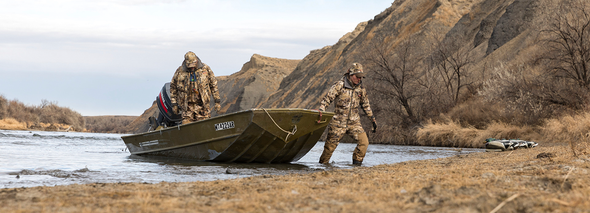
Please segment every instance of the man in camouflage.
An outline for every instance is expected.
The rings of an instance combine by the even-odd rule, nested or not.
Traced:
[[[328,128],[328,133],[323,152],[320,158],[319,162],[323,164],[328,163],[341,138],[346,134],[353,138],[357,145],[353,154],[353,164],[361,165],[364,158],[369,142],[366,134],[360,123],[359,104],[373,123],[373,133],[377,127],[375,118],[370,107],[369,101],[366,90],[362,85],[362,78],[364,78],[363,66],[359,63],[353,63],[349,70],[343,77],[332,86],[327,94],[322,100],[319,109],[324,112],[333,100],[335,104],[335,113]]]
[[[215,109],[219,114],[220,110],[220,98],[216,79],[210,67],[202,62],[193,52],[190,51],[185,54],[183,63],[176,71],[170,83],[170,93],[173,110],[176,114],[182,113],[182,123],[184,124],[210,118],[210,97],[212,94],[215,102]]]

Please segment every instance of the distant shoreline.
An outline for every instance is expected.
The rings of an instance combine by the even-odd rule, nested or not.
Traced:
[[[12,130],[35,131],[47,131],[70,132],[79,132],[77,131],[73,130],[72,125],[60,124],[54,124],[56,123],[48,124],[44,123],[32,124],[28,124],[24,122],[20,122],[15,120],[16,119],[8,118],[0,120],[0,129],[3,130]]]

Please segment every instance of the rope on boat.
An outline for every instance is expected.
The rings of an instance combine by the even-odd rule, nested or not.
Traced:
[[[291,132],[290,132],[283,129],[278,125],[272,117],[267,111],[267,110],[263,108],[263,109],[275,125],[282,131],[286,133],[287,133],[287,135],[284,141],[287,142],[288,138],[292,135],[293,135],[297,132],[297,128],[296,124]]]

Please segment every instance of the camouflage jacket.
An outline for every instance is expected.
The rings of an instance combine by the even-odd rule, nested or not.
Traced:
[[[186,110],[189,102],[202,102],[204,108],[208,111],[210,111],[210,97],[212,93],[215,103],[220,103],[220,98],[216,79],[212,70],[205,64],[201,64],[194,72],[190,72],[183,63],[176,71],[170,83],[170,94],[172,103],[177,103],[180,109]]]
[[[353,87],[345,75],[341,80],[337,81],[330,89],[326,96],[321,100],[320,110],[324,111],[330,104],[333,100],[335,103],[335,115],[332,120],[341,121],[360,121],[359,110],[359,106],[362,106],[362,108],[372,121],[374,117],[370,105],[366,90],[362,85],[362,81],[359,85],[354,86]]]

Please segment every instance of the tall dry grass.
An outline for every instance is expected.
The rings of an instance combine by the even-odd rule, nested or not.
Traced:
[[[436,123],[430,120],[421,128],[416,132],[417,142],[419,145],[432,146],[458,147],[477,148],[481,148],[484,144],[486,138],[507,139],[519,139],[531,141],[536,141],[542,138],[540,134],[535,131],[534,128],[526,126],[517,126],[499,122],[493,121],[487,125],[484,129],[479,129],[472,126],[463,126],[458,122],[447,118],[445,121]]]
[[[459,122],[446,117],[445,120],[437,122],[430,120],[421,128],[416,133],[417,141],[418,145],[435,146],[462,147],[470,147],[477,148],[481,147],[487,138],[506,139],[519,139],[539,142],[541,145],[553,143],[565,143],[569,144],[570,150],[575,157],[590,154],[590,112],[585,112],[573,115],[565,115],[558,118],[548,119],[540,126],[535,127],[529,126],[513,125],[495,121],[490,122],[486,127],[481,129],[467,125],[463,125]]]
[[[559,118],[551,119],[547,120],[541,129],[544,136],[548,141],[558,143],[568,143],[574,156],[589,154],[590,138],[590,112],[585,112],[574,115],[566,115]]]
[[[8,118],[4,119],[1,119],[0,122],[0,129],[11,130],[26,130],[27,128],[27,124],[18,121],[13,118]]]

